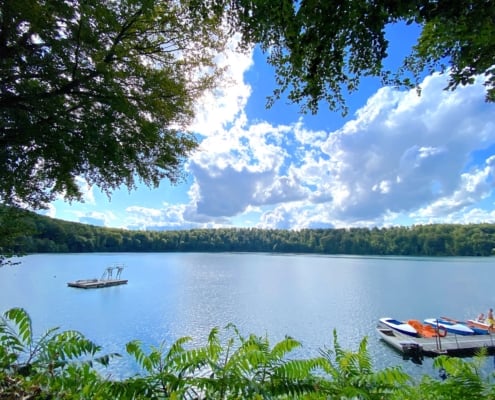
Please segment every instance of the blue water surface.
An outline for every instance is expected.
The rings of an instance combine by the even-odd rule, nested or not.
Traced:
[[[25,256],[19,266],[0,267],[0,313],[12,307],[23,307],[29,312],[37,335],[57,325],[62,330],[75,329],[103,347],[103,353],[119,352],[125,356],[114,361],[106,374],[119,379],[138,372],[137,366],[125,353],[125,343],[135,339],[141,340],[146,346],[168,345],[182,336],[191,336],[193,345],[204,344],[212,328],[234,323],[243,334],[267,335],[273,345],[288,335],[303,343],[296,356],[318,356],[320,349],[332,348],[334,329],[342,347],[355,351],[363,337],[368,337],[368,346],[376,369],[398,365],[414,376],[434,373],[431,360],[427,359],[420,365],[404,359],[380,340],[375,329],[379,317],[392,317],[400,320],[429,318],[443,316],[465,319],[470,318],[495,306],[493,286],[495,275],[494,258],[429,258],[290,255],[223,253],[98,253],[94,254],[47,254]],[[129,280],[127,285],[88,290],[68,287],[67,282],[79,279],[100,278],[106,267],[116,263],[126,264],[122,277]]]

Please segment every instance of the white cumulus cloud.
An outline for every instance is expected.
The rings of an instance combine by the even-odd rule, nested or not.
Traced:
[[[242,117],[229,128],[222,127],[203,141],[200,152],[191,159],[190,170],[195,180],[197,198],[195,203],[198,213],[205,217],[234,217],[253,207],[265,207],[260,222],[260,226],[285,227],[344,225],[369,225],[390,223],[390,219],[402,216],[424,220],[426,215],[441,215],[445,218],[460,208],[472,205],[493,193],[493,169],[489,160],[473,161],[473,154],[495,144],[495,127],[493,123],[493,105],[484,102],[484,92],[481,82],[452,92],[444,91],[445,76],[431,75],[424,80],[420,97],[415,90],[401,91],[388,87],[378,90],[354,116],[338,130],[332,132],[314,131],[303,125],[302,118],[289,125],[275,126],[265,122],[248,123]]]
[[[244,79],[245,73],[253,66],[252,53],[238,54],[231,52],[218,61],[227,67],[228,83],[199,101],[197,119],[191,127],[200,139],[200,147],[188,160],[187,167],[189,185],[185,199],[178,203],[161,200],[161,206],[127,206],[123,226],[144,229],[176,229],[225,226],[247,223],[251,226],[291,229],[324,227],[385,226],[403,223],[493,221],[495,170],[495,105],[484,102],[485,90],[481,78],[476,84],[445,92],[446,77],[435,73],[423,80],[420,97],[415,90],[402,91],[385,86],[374,93],[360,109],[336,130],[313,129],[298,115],[286,115],[283,123],[249,119],[246,112],[253,89]],[[86,188],[86,201],[94,203],[92,188]],[[100,215],[102,222],[110,223],[108,216]],[[321,110],[319,118],[326,118],[325,110]]]

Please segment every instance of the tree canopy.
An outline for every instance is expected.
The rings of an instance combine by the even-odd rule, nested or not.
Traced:
[[[408,0],[402,1],[380,0],[301,1],[287,0],[123,0],[117,1],[43,0],[3,0],[0,6],[0,202],[40,209],[59,195],[68,200],[82,199],[79,180],[98,187],[108,194],[122,185],[132,189],[140,182],[155,188],[164,178],[176,183],[182,177],[184,161],[197,144],[187,127],[194,114],[194,103],[204,91],[215,87],[221,74],[213,58],[224,50],[230,33],[241,32],[243,49],[258,45],[268,54],[267,60],[274,68],[278,85],[268,105],[284,94],[304,110],[316,113],[321,102],[326,101],[331,109],[346,111],[344,93],[357,90],[362,77],[375,76],[387,83],[414,86],[423,72],[444,71],[450,75],[449,89],[471,83],[478,74],[486,74],[487,100],[495,102],[495,2],[491,0]],[[387,71],[382,67],[389,46],[384,32],[388,25],[400,21],[418,24],[423,29],[417,44],[399,71]]]
[[[331,110],[347,111],[344,94],[358,89],[361,78],[367,76],[380,77],[384,83],[410,87],[417,86],[423,72],[441,71],[449,74],[449,83],[447,89],[454,89],[458,86],[473,83],[476,75],[485,74],[488,101],[495,101],[495,2],[491,0],[406,0],[402,1],[380,0],[348,0],[332,1],[310,0],[297,1],[289,0],[266,1],[260,0],[238,0],[243,12],[239,14],[245,42],[260,43],[262,48],[268,52],[268,61],[275,69],[278,86],[268,104],[274,103],[284,92],[290,101],[301,104],[302,111],[317,112],[321,101],[326,102]],[[386,57],[389,43],[386,37],[386,27],[397,22],[420,25],[421,34],[410,55],[396,72],[384,70],[383,62]]]
[[[4,0],[0,6],[0,171],[0,199],[5,203],[27,205],[34,208],[41,208],[60,194],[69,200],[82,198],[77,181],[78,177],[108,193],[122,185],[133,188],[138,178],[149,186],[157,186],[164,177],[175,183],[181,177],[183,160],[196,145],[194,138],[185,128],[193,114],[194,100],[205,90],[213,87],[219,72],[212,60],[224,47],[227,39],[220,27],[221,19],[211,10],[189,8],[187,2],[121,0],[117,1],[39,0]]]

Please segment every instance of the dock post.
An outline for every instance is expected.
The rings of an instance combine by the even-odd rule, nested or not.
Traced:
[[[435,338],[436,347],[438,351],[441,351],[442,349],[441,343],[441,339],[439,335],[436,335]]]
[[[441,338],[439,332],[440,327],[439,329],[438,319],[435,321],[437,322],[436,331],[437,335],[435,337],[435,341],[437,349],[437,350],[441,352],[442,350],[441,342]]]

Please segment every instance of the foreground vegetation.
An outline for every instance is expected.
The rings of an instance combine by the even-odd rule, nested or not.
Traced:
[[[56,252],[188,252],[223,252],[227,251],[246,252],[263,252],[367,255],[440,256],[493,256],[495,245],[495,224],[453,224],[419,225],[408,227],[332,229],[305,229],[297,231],[292,230],[245,228],[199,229],[173,231],[137,231],[106,228],[58,220],[19,210],[15,224],[9,223],[2,225],[2,217],[0,213],[0,226],[13,227],[13,232],[2,230],[3,235],[0,239],[4,243],[3,250],[8,249],[8,254],[16,254]],[[12,221],[12,212],[3,218]]]
[[[24,309],[14,308],[5,312],[0,320],[0,399],[28,398],[47,399],[192,399],[377,399],[495,399],[494,374],[484,375],[482,367],[487,355],[481,354],[469,361],[441,356],[435,359],[434,366],[443,372],[442,377],[424,376],[416,381],[396,366],[374,371],[367,348],[366,337],[362,340],[357,351],[350,351],[340,348],[335,331],[333,349],[322,349],[319,356],[311,358],[293,358],[290,354],[302,344],[288,336],[271,347],[267,338],[253,335],[244,338],[233,325],[226,327],[227,339],[222,342],[219,328],[212,330],[204,346],[196,348],[188,347],[189,337],[179,338],[175,343],[146,351],[141,343],[133,341],[126,344],[126,352],[136,360],[143,372],[121,380],[106,379],[101,372],[118,354],[101,355],[101,348],[76,331],[60,331],[54,327],[38,338],[34,338],[30,317]]]

